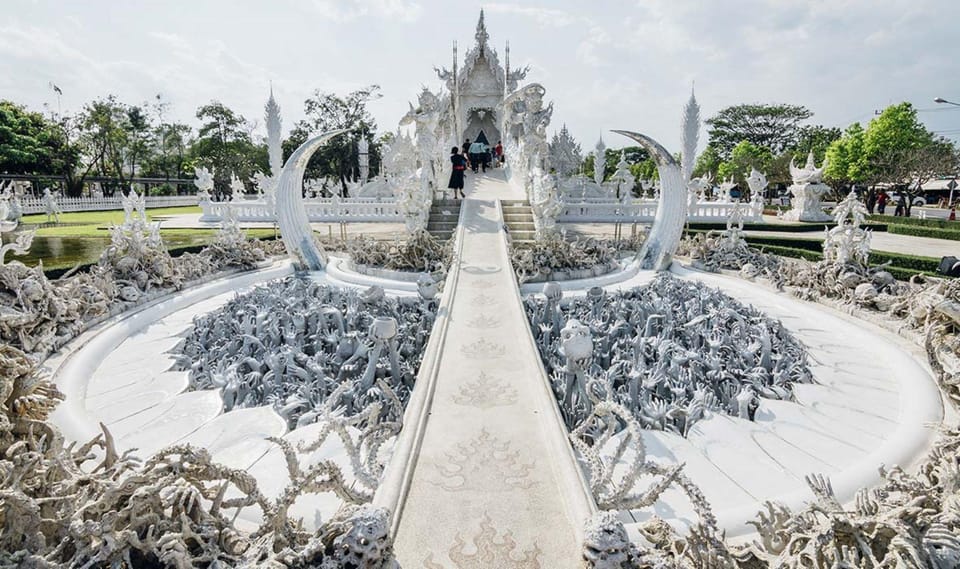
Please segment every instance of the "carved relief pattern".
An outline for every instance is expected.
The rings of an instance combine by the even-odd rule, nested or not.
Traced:
[[[478,380],[461,386],[458,394],[453,397],[454,402],[460,405],[478,407],[483,409],[514,404],[517,400],[517,392],[509,383],[492,378],[481,370]]]
[[[501,441],[482,428],[479,435],[466,442],[458,443],[453,451],[445,452],[448,462],[436,464],[442,479],[433,483],[445,490],[453,492],[468,490],[474,492],[500,492],[528,488],[537,483],[528,477],[535,466],[533,462],[525,463],[521,458],[519,450],[511,450],[509,441]]]
[[[484,515],[480,532],[473,538],[474,546],[468,546],[459,532],[453,545],[448,552],[449,559],[454,562],[453,567],[460,569],[541,569],[540,559],[541,551],[536,543],[529,549],[517,551],[518,545],[510,531],[506,531],[500,537],[488,515]],[[434,563],[432,551],[424,560],[423,569],[447,569],[447,565]],[[467,549],[476,551],[468,554]]]
[[[483,359],[498,358],[503,356],[505,352],[505,347],[501,344],[495,343],[483,338],[461,347],[461,351],[467,358],[474,359]]]
[[[487,329],[495,328],[500,326],[502,322],[499,318],[483,314],[480,314],[467,322],[467,326],[472,328]]]
[[[488,306],[493,305],[498,303],[498,301],[495,297],[481,293],[474,296],[471,300],[471,305],[476,306]]]

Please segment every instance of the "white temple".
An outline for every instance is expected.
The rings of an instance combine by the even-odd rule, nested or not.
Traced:
[[[497,52],[489,43],[489,35],[486,28],[484,14],[481,10],[475,33],[475,44],[466,54],[462,67],[459,66],[457,42],[453,42],[453,58],[452,69],[436,69],[439,78],[445,81],[447,91],[442,101],[445,125],[451,138],[458,144],[467,139],[485,141],[492,146],[502,139],[500,128],[503,121],[502,104],[506,95],[516,90],[520,81],[524,79],[528,71],[527,67],[510,70],[510,53],[509,42],[505,47],[505,67],[501,67]]]

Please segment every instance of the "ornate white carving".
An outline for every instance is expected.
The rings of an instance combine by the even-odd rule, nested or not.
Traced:
[[[657,142],[642,134],[618,130],[617,132],[635,140],[649,152],[657,162],[662,189],[655,219],[643,248],[637,255],[641,268],[662,271],[668,269],[679,244],[688,212],[687,193],[686,186],[681,177],[680,168],[673,156]]]
[[[211,199],[211,193],[214,188],[214,178],[212,173],[205,167],[196,167],[194,171],[196,179],[194,183],[198,190],[197,196],[199,203],[209,202]]]
[[[601,136],[596,145],[593,152],[594,162],[594,181],[598,186],[602,186],[605,176],[606,154],[605,156],[606,146]]]
[[[737,185],[732,176],[720,183],[717,199],[720,203],[729,203],[732,201],[731,192]]]
[[[866,207],[859,200],[852,190],[843,201],[838,204],[833,213],[836,227],[825,231],[825,239],[823,244],[824,260],[842,264],[853,262],[863,266],[867,266],[870,250],[871,232],[860,227],[868,214]]]
[[[571,176],[578,170],[582,161],[581,150],[580,146],[571,136],[565,124],[560,129],[559,133],[555,133],[552,140],[548,146],[549,150],[550,164],[560,178],[565,178]]]
[[[790,169],[793,182],[789,189],[793,197],[792,202],[792,208],[783,216],[786,221],[800,221],[819,222],[828,221],[832,218],[822,210],[822,197],[830,191],[830,187],[822,183],[822,174],[826,166],[825,162],[820,168],[815,168],[813,152],[808,155],[806,165],[802,168],[797,168],[791,158]]]
[[[48,223],[50,223],[52,218],[56,224],[60,222],[60,215],[62,212],[57,202],[57,196],[58,192],[51,192],[50,188],[44,188],[43,192],[44,208]]]
[[[563,205],[558,196],[555,177],[548,173],[543,172],[539,167],[535,167],[531,172],[530,182],[528,191],[537,239],[542,239],[556,231],[557,218],[562,210]]]
[[[302,183],[305,170],[310,158],[316,150],[330,139],[346,131],[336,130],[321,134],[303,143],[288,159],[281,172],[278,184],[276,205],[278,222],[283,240],[288,252],[301,267],[310,270],[322,270],[326,263],[326,254],[315,239],[306,212],[302,195]]]
[[[622,150],[620,160],[615,171],[611,176],[611,180],[616,190],[616,197],[622,201],[628,201],[632,199],[632,192],[635,185],[636,179],[630,171],[630,165],[626,160],[625,153]]]
[[[751,193],[751,201],[762,203],[764,191],[768,184],[766,176],[754,168],[751,168],[751,172],[746,181]]]
[[[682,125],[681,158],[681,179],[686,183],[691,180],[696,160],[696,154],[699,137],[700,123],[700,108],[696,100],[693,89],[691,89],[691,95],[684,109],[684,117]]]

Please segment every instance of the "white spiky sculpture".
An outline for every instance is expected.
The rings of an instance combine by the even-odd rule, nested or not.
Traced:
[[[691,95],[685,107],[684,112],[682,139],[681,170],[681,174],[682,178],[685,183],[691,180],[695,165],[700,126],[700,108],[696,100],[693,89],[691,89]]]

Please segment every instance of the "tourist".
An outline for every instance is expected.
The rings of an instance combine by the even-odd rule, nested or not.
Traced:
[[[462,149],[462,156],[466,161],[468,169],[473,166],[470,162],[469,157],[471,142],[470,138],[466,138],[463,144]]]
[[[906,216],[906,201],[905,194],[901,193],[897,201],[896,207],[895,211],[894,216]]]
[[[448,187],[454,190],[454,198],[462,197],[465,198],[463,191],[464,185],[464,173],[467,166],[466,160],[457,147],[451,148],[451,155],[450,159],[453,167]]]
[[[482,161],[482,156],[484,152],[484,143],[475,140],[469,147],[469,158],[471,170],[475,173],[477,173]]]
[[[870,188],[866,194],[865,203],[867,209],[869,214],[873,214],[875,207],[877,203],[877,195],[874,189]]]
[[[496,161],[496,167],[502,167],[503,161],[503,147],[501,141],[498,142],[494,150]]]
[[[879,214],[884,214],[887,201],[888,201],[889,197],[885,191],[886,190],[881,190],[877,198],[877,210]]]

